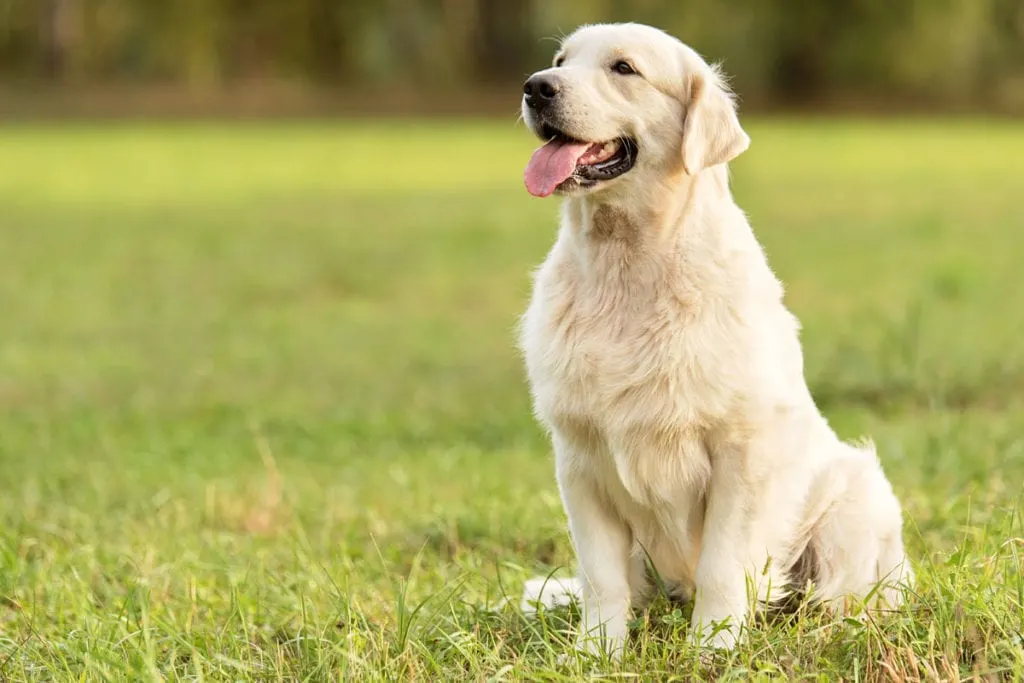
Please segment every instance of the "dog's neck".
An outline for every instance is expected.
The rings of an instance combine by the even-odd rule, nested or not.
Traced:
[[[613,243],[619,248],[629,250],[639,249],[646,250],[670,244],[683,232],[692,232],[700,227],[699,213],[717,209],[721,204],[733,204],[728,189],[728,177],[726,167],[708,169],[694,177],[681,173],[640,189],[630,188],[601,194],[596,196],[586,195],[567,199],[563,206],[564,223],[570,232],[572,240],[582,249],[601,248]]]
[[[680,175],[641,190],[570,198],[563,204],[563,227],[559,240],[562,252],[575,263],[576,270],[594,292],[614,283],[617,293],[627,292],[639,301],[655,296],[667,284],[681,289],[671,295],[681,300],[710,295],[729,288],[733,279],[748,277],[722,271],[727,263],[749,272],[748,268],[762,270],[769,276],[760,248],[729,191],[727,168],[721,166],[706,170],[696,176]],[[736,250],[748,253],[749,258],[736,258]],[[685,277],[667,276],[669,272],[685,273]]]

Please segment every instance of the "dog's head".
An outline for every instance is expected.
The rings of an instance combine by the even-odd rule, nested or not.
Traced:
[[[596,193],[614,185],[654,182],[678,170],[694,176],[703,169],[731,161],[748,147],[750,140],[739,124],[734,103],[721,75],[693,50],[659,29],[637,24],[602,24],[582,27],[564,40],[555,56],[552,67],[533,74],[525,83],[522,110],[526,123],[546,144],[535,152],[523,176],[528,190],[535,195]]]

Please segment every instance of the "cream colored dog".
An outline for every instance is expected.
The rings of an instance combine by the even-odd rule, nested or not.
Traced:
[[[629,609],[642,601],[648,587],[647,556],[662,579],[694,601],[691,633],[698,642],[731,649],[755,606],[809,587],[813,599],[836,603],[848,596],[896,606],[913,576],[903,550],[901,509],[871,446],[842,443],[816,408],[804,379],[797,321],[782,303],[783,290],[730,191],[727,164],[750,144],[720,73],[677,39],[647,25],[587,25],[564,40],[551,68],[535,73],[524,85],[523,118],[546,144],[536,151],[525,172],[525,183],[532,195],[563,195],[561,227],[555,244],[536,275],[532,300],[522,322],[521,339],[537,417],[551,433],[558,483],[578,559],[583,608],[580,646],[594,652],[597,626],[615,655],[625,641]]]

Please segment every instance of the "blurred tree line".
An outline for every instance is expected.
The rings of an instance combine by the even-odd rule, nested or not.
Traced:
[[[679,36],[712,60],[722,59],[745,100],[773,103],[811,102],[845,96],[1024,109],[1024,0],[0,0],[0,83],[78,85],[146,83],[212,89],[257,81],[298,82],[354,94],[395,88],[435,94],[516,83],[551,57],[553,38],[584,22],[634,20],[657,25]]]

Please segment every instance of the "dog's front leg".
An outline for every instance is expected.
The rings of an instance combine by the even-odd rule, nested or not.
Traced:
[[[563,440],[555,438],[557,479],[578,561],[579,576],[582,586],[582,617],[577,644],[578,649],[594,654],[601,652],[602,641],[611,657],[620,657],[627,634],[627,625],[631,599],[631,573],[634,569],[630,551],[632,542],[631,531],[602,493],[594,480],[591,467],[581,461],[581,454],[573,449]]]
[[[695,574],[695,592],[690,637],[696,644],[723,649],[732,649],[736,644],[742,627],[749,615],[748,587],[753,588],[755,596],[765,594],[771,577],[765,575],[769,556],[767,539],[759,537],[765,529],[755,523],[765,504],[756,487],[750,485],[750,474],[744,468],[745,458],[731,449],[712,455],[712,474],[707,500],[700,554]]]

